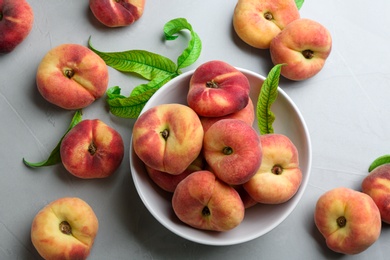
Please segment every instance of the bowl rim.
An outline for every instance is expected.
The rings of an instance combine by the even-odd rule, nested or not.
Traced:
[[[294,196],[294,200],[287,210],[283,214],[281,217],[261,233],[254,232],[253,234],[241,239],[234,239],[227,241],[221,241],[217,239],[210,241],[205,241],[181,232],[173,228],[174,227],[165,221],[153,208],[141,190],[140,184],[135,179],[135,170],[132,156],[136,156],[133,149],[132,142],[132,135],[130,141],[130,168],[133,181],[139,196],[151,215],[163,226],[173,233],[187,240],[201,244],[215,246],[223,246],[234,245],[244,243],[260,237],[271,231],[281,223],[293,212],[300,201],[307,187],[311,172],[312,158],[312,146],[309,131],[306,123],[300,111],[292,99],[287,95],[285,91],[278,86],[278,95],[281,95],[293,108],[301,123],[305,138],[305,145],[307,149],[307,163],[305,171],[306,177],[302,179],[300,187]],[[163,91],[167,87],[174,85],[178,81],[180,81],[185,78],[194,73],[195,69],[183,73],[171,80],[155,92],[155,94],[149,99],[147,103],[154,103],[157,98],[159,93]],[[266,77],[252,71],[238,67],[234,67],[243,73],[262,80],[264,81]],[[145,105],[140,114],[143,113],[151,107]],[[208,232],[210,231],[199,230],[203,232]]]

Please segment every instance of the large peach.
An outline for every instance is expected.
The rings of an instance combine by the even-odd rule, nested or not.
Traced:
[[[321,71],[332,49],[332,40],[330,32],[321,24],[313,20],[301,18],[294,21],[287,25],[284,30],[277,35],[272,41],[270,47],[270,51],[272,62],[275,64],[287,64],[281,68],[281,75],[291,80],[298,81],[307,79],[312,77]]]
[[[333,251],[345,254],[357,254],[362,252],[376,242],[380,235],[381,229],[381,220],[378,208],[370,196],[364,193],[347,188],[339,187],[328,191],[320,196],[316,204],[314,216],[315,224],[322,235],[325,237],[327,246]]]
[[[256,48],[263,49],[268,49],[270,46],[271,40],[277,35],[291,22],[300,18],[299,12],[294,0],[238,0],[234,10],[233,19],[233,25],[236,33],[246,43]]]
[[[215,123],[205,132],[203,146],[203,153],[206,161],[216,176],[223,181],[231,185],[239,185],[249,181],[257,171],[262,160],[262,149],[259,136],[253,127],[238,119],[222,119]]]
[[[1,0],[0,3],[0,53],[6,53],[10,52],[16,48],[29,34],[32,28],[34,20],[34,15],[33,10],[27,1],[23,0]]]
[[[295,195],[299,188],[302,180],[302,173],[299,166],[298,150],[292,142],[287,136],[279,134],[267,134],[265,135],[261,135],[260,138],[263,154],[261,164],[254,176],[247,182],[243,184],[243,186],[251,197],[258,202],[266,204],[279,204],[285,202]]]
[[[204,132],[198,115],[189,107],[185,105],[172,103],[158,105],[149,109],[140,115],[134,124],[132,134],[132,141],[134,151],[141,160],[148,166],[154,169],[171,174],[182,174],[186,169],[200,154],[202,147]]]
[[[225,62],[217,60],[212,60],[201,65],[195,70],[190,80],[187,98],[187,103],[199,116],[212,117],[218,117],[237,112],[248,105],[250,85],[246,76],[236,68]]]
[[[45,259],[86,259],[89,255],[98,231],[98,220],[92,208],[82,199],[74,197],[66,197],[55,200],[41,209],[34,218],[31,227],[31,240],[38,253]]]
[[[82,121],[75,126],[66,134],[61,142],[60,149],[61,160],[65,168],[73,175],[84,179],[99,178],[103,178],[111,176],[121,164],[124,154],[124,144],[121,135],[114,129],[98,119],[91,120],[87,119]]]
[[[77,44],[62,44],[50,50],[42,59],[37,70],[36,79],[37,86],[39,91],[46,100],[56,105],[65,109],[74,110],[83,108],[89,105],[97,99],[103,96],[108,86],[109,75],[107,66],[103,60],[91,50],[84,46]]]
[[[380,212],[382,221],[386,223],[390,224],[390,164],[384,164],[377,167],[372,170],[369,175],[365,177],[362,183],[362,191],[370,196],[374,201],[378,207]]]
[[[145,0],[89,0],[89,5],[92,12],[97,19],[103,24],[109,27],[118,27],[127,26],[132,24],[140,18],[144,12]]]
[[[206,230],[219,231],[227,231],[233,229],[241,223],[244,217],[245,209],[240,197],[236,190],[232,187],[221,181],[212,173],[208,171],[198,171],[193,173],[179,183],[172,197],[172,203],[173,209],[178,218],[185,223],[195,228]]]

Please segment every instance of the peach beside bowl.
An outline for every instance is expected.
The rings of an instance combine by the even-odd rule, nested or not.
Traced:
[[[131,172],[135,186],[140,197],[146,207],[155,218],[164,226],[169,230],[177,235],[194,242],[207,245],[222,246],[238,244],[255,239],[267,233],[276,227],[289,216],[296,206],[303,195],[308,182],[310,173],[312,157],[310,136],[304,120],[300,112],[294,103],[286,94],[282,89],[278,88],[278,96],[271,108],[276,118],[273,124],[274,132],[287,135],[293,142],[296,146],[299,152],[300,165],[303,175],[303,179],[300,188],[293,198],[287,202],[279,205],[263,205],[259,204],[246,210],[243,222],[235,228],[226,232],[216,232],[200,230],[188,226],[180,221],[175,215],[171,206],[171,195],[163,191],[150,180],[142,163],[133,150],[132,143],[130,143],[130,162]],[[186,98],[188,89],[189,81],[194,71],[188,71],[171,80],[162,87],[152,96],[143,109],[141,113],[154,106],[165,103],[179,103],[186,104]],[[238,68],[242,72],[248,77],[251,85],[251,98],[256,105],[260,89],[265,77],[250,71]],[[257,121],[255,121],[253,126],[258,130]]]

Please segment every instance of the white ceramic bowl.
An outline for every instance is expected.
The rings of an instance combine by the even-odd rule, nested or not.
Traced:
[[[287,202],[279,205],[257,205],[246,210],[243,222],[235,228],[226,232],[216,232],[200,230],[188,226],[180,221],[174,214],[171,204],[171,195],[163,191],[152,182],[148,176],[142,163],[133,150],[132,143],[130,143],[130,161],[131,171],[134,183],[140,197],[146,207],[150,212],[161,224],[174,233],[188,240],[203,244],[220,246],[237,244],[249,241],[259,237],[270,231],[280,224],[292,212],[303,195],[308,182],[311,168],[311,144],[309,134],[304,120],[300,112],[294,103],[286,94],[283,90],[279,88],[277,99],[271,108],[276,117],[273,126],[274,132],[287,135],[293,142],[296,146],[299,152],[300,165],[303,175],[303,179],[300,188],[294,197]],[[173,79],[166,84],[153,95],[145,106],[141,113],[154,106],[166,103],[179,103],[186,104],[186,98],[190,79],[194,71],[189,71]],[[251,85],[251,91],[250,95],[255,105],[256,104],[260,88],[265,78],[259,74],[243,69],[238,69],[248,77]],[[259,129],[255,120],[254,125],[255,129]]]

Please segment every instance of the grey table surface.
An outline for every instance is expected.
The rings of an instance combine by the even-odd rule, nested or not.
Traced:
[[[202,54],[197,62],[184,70],[193,69],[204,62],[214,59],[223,60],[233,65],[266,75],[272,66],[268,50],[257,50],[245,44],[236,36],[232,26],[232,14],[236,0],[193,1],[189,0],[146,1],[145,12],[141,19],[127,28],[108,28],[98,23],[89,9],[88,1],[30,0],[35,14],[34,26],[28,38],[10,54],[0,56],[0,113],[1,117],[0,138],[0,259],[40,259],[30,240],[31,222],[37,211],[49,202],[60,197],[77,196],[87,201],[94,209],[100,221],[99,231],[89,259],[341,259],[386,259],[390,253],[390,228],[384,224],[379,240],[363,253],[353,256],[344,256],[330,251],[314,225],[313,218],[314,206],[319,196],[329,189],[342,186],[358,189],[370,163],[379,156],[390,153],[390,121],[388,117],[390,110],[390,26],[390,2],[383,0],[371,2],[359,0],[306,1],[300,11],[302,17],[313,19],[321,23],[329,29],[333,38],[333,50],[322,71],[313,78],[298,83],[281,79],[280,86],[292,99],[300,110],[309,129],[312,145],[312,168],[309,183],[301,200],[293,212],[276,228],[260,238],[239,245],[216,247],[194,243],[177,236],[158,223],[145,207],[137,194],[130,172],[129,161],[129,144],[134,120],[118,118],[108,113],[103,98],[84,110],[84,118],[99,118],[116,128],[121,134],[126,145],[125,158],[118,171],[112,177],[102,180],[80,180],[69,175],[61,165],[32,170],[23,165],[22,157],[37,162],[47,157],[69,124],[73,112],[60,109],[43,100],[36,88],[35,73],[40,60],[49,49],[63,43],[75,43],[86,45],[89,37],[96,48],[105,51],[141,49],[161,54],[175,60],[188,43],[186,36],[170,42],[163,41],[163,25],[171,19],[182,17],[189,21],[203,42]],[[125,94],[143,80],[109,68],[110,76],[109,86],[120,86]]]

